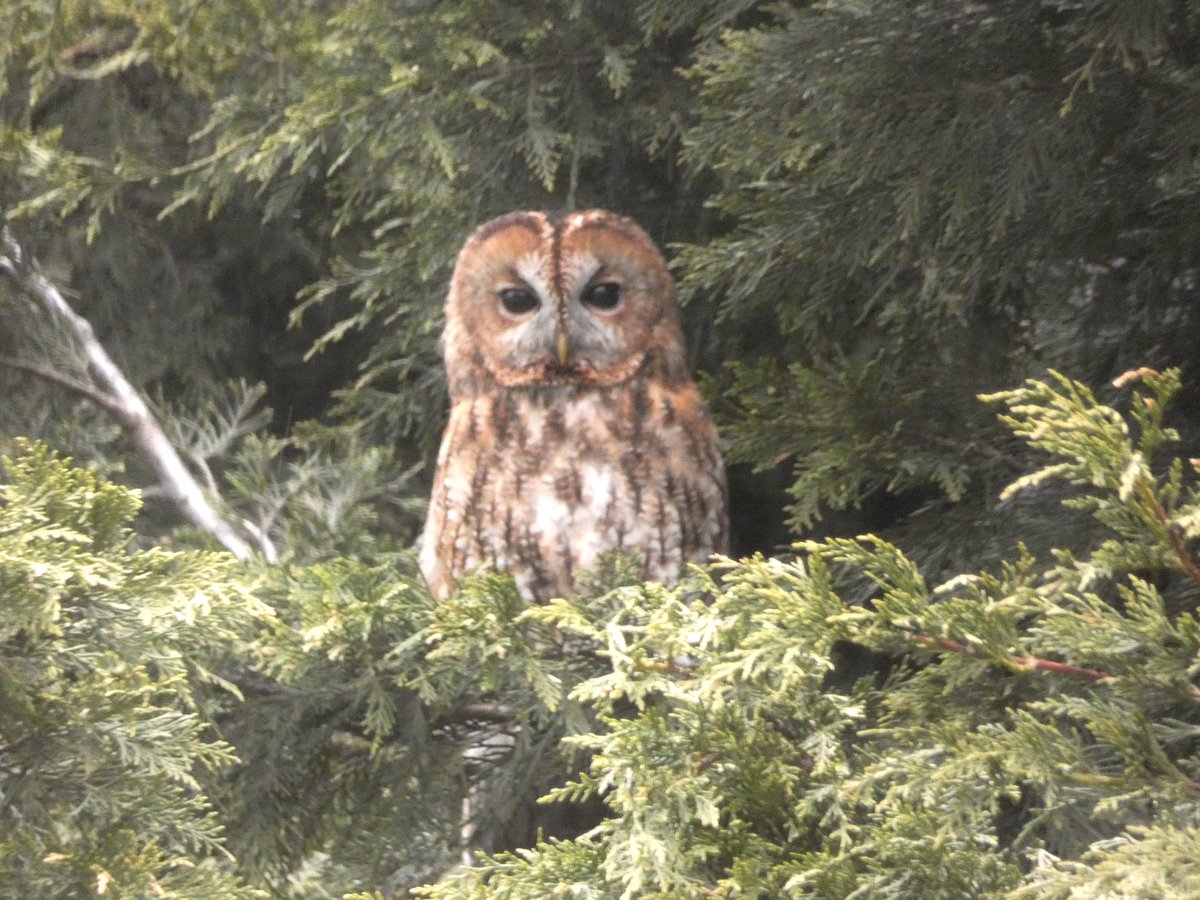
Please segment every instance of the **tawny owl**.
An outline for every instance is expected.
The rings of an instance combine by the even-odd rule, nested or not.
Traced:
[[[555,214],[515,212],[482,225],[463,247],[450,285],[443,342],[452,409],[440,449],[420,563],[435,596],[446,596],[460,576],[485,568],[511,573],[522,595],[536,603],[573,593],[575,575],[594,566],[603,551],[620,550],[642,558],[647,579],[674,582],[684,564],[726,550],[728,535],[725,475],[715,427],[687,367],[673,282],[654,243],[634,221],[604,210]]]

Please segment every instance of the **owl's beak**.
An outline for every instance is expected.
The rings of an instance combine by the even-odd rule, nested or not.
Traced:
[[[565,368],[568,363],[570,355],[570,343],[565,331],[560,330],[557,336],[556,345],[557,357],[561,366]]]

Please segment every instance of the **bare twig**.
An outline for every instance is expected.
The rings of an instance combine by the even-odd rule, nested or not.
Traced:
[[[476,702],[464,704],[442,717],[448,722],[487,721],[495,723],[506,724],[514,722],[518,713],[513,707],[502,703]]]
[[[30,374],[45,381],[67,389],[82,396],[115,416],[119,417],[122,411],[119,403],[93,386],[53,369],[23,360],[5,356],[0,358],[0,366]]]
[[[149,408],[99,342],[89,321],[74,311],[58,288],[42,274],[35,261],[25,258],[21,247],[6,226],[0,227],[0,272],[8,276],[21,291],[67,325],[84,350],[89,372],[98,384],[95,388],[48,369],[27,364],[9,365],[68,388],[96,402],[111,413],[156,471],[165,494],[193,525],[210,534],[240,560],[251,556],[251,547],[210,505],[202,489],[164,433]]]
[[[934,437],[933,443],[942,448],[962,453],[975,453],[1002,464],[1011,469],[1019,471],[1025,469],[1025,464],[1017,457],[999,450],[989,444],[979,441],[962,441],[945,437]]]

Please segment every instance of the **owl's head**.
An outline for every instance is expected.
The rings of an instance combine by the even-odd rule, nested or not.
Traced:
[[[452,396],[470,395],[493,387],[516,388],[555,385],[602,387],[620,384],[647,370],[661,377],[687,377],[674,285],[658,250],[643,230],[630,219],[602,210],[587,210],[557,215],[540,212],[515,212],[484,224],[469,238],[459,256],[447,302],[447,322],[444,340],[447,370]]]

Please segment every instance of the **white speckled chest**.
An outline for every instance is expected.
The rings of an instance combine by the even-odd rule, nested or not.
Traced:
[[[422,568],[436,595],[445,596],[459,577],[486,567],[511,573],[525,598],[539,602],[574,591],[576,573],[592,568],[603,551],[618,549],[642,556],[647,579],[675,581],[682,565],[726,550],[727,536],[724,476],[716,431],[692,382],[668,386],[637,378],[620,385],[602,388],[551,386],[473,396],[454,405],[442,444],[421,554]]]

